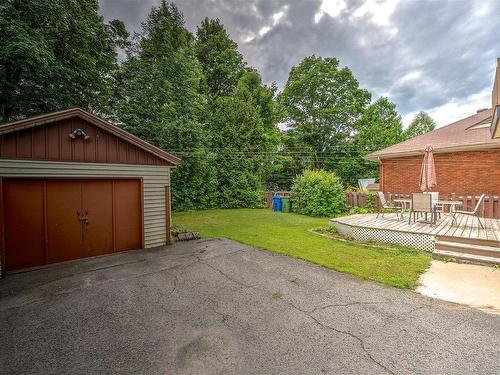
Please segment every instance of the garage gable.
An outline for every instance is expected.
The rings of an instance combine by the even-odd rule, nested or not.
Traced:
[[[0,126],[0,159],[16,159],[99,163],[176,166],[180,163],[180,159],[150,144],[114,125],[90,113],[79,108],[75,108],[43,115],[5,124]]]

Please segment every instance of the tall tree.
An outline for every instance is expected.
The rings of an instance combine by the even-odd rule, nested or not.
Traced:
[[[211,145],[216,149],[217,179],[218,184],[217,188],[218,206],[226,208],[237,207],[256,207],[260,202],[259,192],[262,188],[261,176],[258,170],[262,168],[259,156],[259,150],[254,146],[262,141],[262,130],[263,126],[256,110],[251,104],[236,97],[231,96],[218,98],[211,123]]]
[[[405,133],[405,138],[408,139],[418,136],[433,130],[436,128],[436,124],[430,115],[423,111],[420,111],[413,119]]]
[[[215,203],[214,194],[215,184],[213,156],[206,149],[208,138],[202,123],[206,116],[206,98],[200,93],[203,76],[202,69],[195,56],[192,35],[185,29],[183,16],[175,6],[162,1],[158,7],[153,7],[147,19],[142,26],[142,30],[129,50],[129,58],[123,65],[120,73],[117,78],[118,87],[114,107],[114,117],[127,130],[163,149],[173,152],[182,158],[182,164],[172,173],[173,185],[172,197],[174,206],[177,210],[212,207]]]
[[[357,186],[357,179],[362,178],[378,177],[378,164],[376,163],[364,160],[364,156],[374,151],[379,150],[400,142],[404,140],[404,137],[401,118],[396,109],[396,105],[383,96],[376,101],[368,106],[359,120],[355,124],[356,131],[351,143],[346,148],[344,152],[339,155],[338,160],[333,159],[329,162],[339,162],[336,167],[337,173],[342,179],[345,185]]]
[[[276,125],[277,119],[274,100],[276,89],[274,85],[269,87],[263,84],[260,76],[255,70],[245,67],[242,55],[238,52],[236,43],[231,39],[218,19],[212,20],[206,18],[197,29],[195,45],[196,55],[202,66],[205,77],[205,91],[209,99],[208,130],[210,134],[210,146],[216,158],[217,170],[217,202],[220,207],[252,207],[260,204],[259,191],[263,189],[263,184],[276,169],[275,151],[279,140],[279,131]]]
[[[390,102],[386,97],[382,97],[368,106],[361,117],[356,124],[356,133],[354,139],[355,144],[357,149],[364,153],[369,153],[392,145],[403,141],[403,131],[401,117],[397,111],[395,103]]]
[[[233,95],[220,97],[216,100],[213,114],[210,124],[210,131],[211,147],[215,150],[217,167],[218,197],[218,206],[223,207],[255,207],[260,205],[260,192],[266,179],[273,171],[274,154],[279,140],[279,131],[275,124],[274,97],[275,88],[263,85],[260,77],[255,71],[247,70],[242,75],[236,86]]]
[[[128,35],[121,21],[113,21],[109,24],[104,23],[102,17],[98,15],[98,0],[71,1],[67,0],[38,0],[8,1],[2,0],[0,6],[0,122],[74,106],[79,106],[98,111],[106,111],[112,92],[109,82],[110,75],[115,68],[116,58],[115,47],[123,42]]]
[[[237,45],[229,36],[223,26],[218,19],[211,19],[205,18],[197,28],[195,45],[196,55],[203,68],[206,80],[206,89],[209,96],[213,100],[218,97],[230,95],[234,89],[242,72],[244,65],[243,58],[237,49]]]
[[[314,169],[314,160],[310,156],[314,154],[314,150],[309,146],[305,145],[298,137],[296,133],[290,130],[284,130],[281,135],[277,154],[275,158],[275,170],[268,179],[269,190],[290,190],[292,186],[295,177],[302,174],[304,170]]]
[[[279,118],[275,101],[276,87],[274,83],[270,86],[263,84],[262,79],[258,72],[254,69],[246,68],[237,83],[234,95],[237,98],[248,103],[255,108],[263,127],[263,131],[265,142],[255,145],[255,147],[266,147],[268,151],[274,151],[280,140],[280,134],[277,125]]]
[[[369,92],[359,88],[358,82],[348,67],[340,68],[337,58],[324,58],[312,56],[304,59],[299,65],[292,68],[287,82],[283,91],[280,96],[280,100],[286,111],[286,124],[305,147],[312,150],[312,157],[316,168],[323,168],[325,157],[341,148],[349,139],[354,129],[355,121],[360,117],[369,101],[371,96]]]

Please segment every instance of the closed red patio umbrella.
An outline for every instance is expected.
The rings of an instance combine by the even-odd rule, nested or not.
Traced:
[[[419,184],[422,191],[428,191],[433,189],[437,185],[436,181],[435,164],[434,165],[433,149],[430,145],[425,148],[424,152],[424,156],[421,169],[420,178]]]

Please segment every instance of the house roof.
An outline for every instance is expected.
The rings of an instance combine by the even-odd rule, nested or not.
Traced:
[[[107,131],[129,143],[130,143],[170,163],[175,166],[180,164],[181,160],[175,156],[139,138],[111,123],[91,113],[80,108],[71,108],[64,110],[50,113],[37,116],[0,125],[0,135],[9,133],[20,130],[34,127],[74,117],[78,117],[94,125]]]
[[[460,151],[482,150],[493,148],[500,148],[500,139],[492,139],[490,131],[491,117],[491,109],[483,109],[473,115],[445,126],[378,151],[373,152],[365,157],[368,160],[374,160],[417,155],[422,154],[426,146],[431,145],[436,153],[440,153]]]

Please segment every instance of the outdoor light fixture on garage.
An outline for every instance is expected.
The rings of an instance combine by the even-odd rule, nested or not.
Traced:
[[[69,134],[69,138],[71,139],[75,139],[79,138],[85,140],[85,141],[89,139],[90,138],[85,132],[85,131],[80,128],[76,128],[74,131]]]
[[[86,257],[123,251],[164,245],[171,240],[170,171],[180,163],[180,159],[140,139],[112,124],[82,109],[75,108],[0,125],[0,256],[1,275],[5,276],[5,271],[21,269]]]

